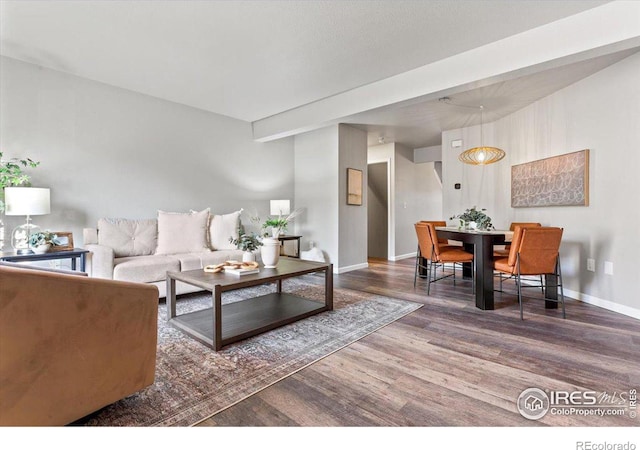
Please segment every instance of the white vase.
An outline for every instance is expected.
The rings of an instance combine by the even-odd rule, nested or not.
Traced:
[[[261,247],[261,257],[265,268],[275,268],[279,260],[280,248],[280,240],[273,238],[264,238],[262,242],[264,243]]]
[[[42,254],[46,253],[50,250],[51,246],[51,244],[44,244],[40,245],[31,247],[34,253],[38,254]]]
[[[242,260],[244,262],[252,262],[256,260],[256,257],[254,253],[250,251],[245,251],[244,253],[243,251]]]
[[[477,224],[475,221],[471,221],[467,223],[470,230],[476,230],[477,228]]]

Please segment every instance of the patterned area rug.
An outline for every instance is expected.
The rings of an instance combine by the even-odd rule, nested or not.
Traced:
[[[388,324],[420,308],[422,304],[344,289],[334,289],[334,309],[228,346],[216,352],[183,334],[166,323],[166,304],[159,304],[158,321],[158,352],[155,384],[105,408],[75,424],[94,426],[190,426],[196,424]],[[286,280],[283,284],[283,291],[294,293],[306,298],[323,301],[324,286],[319,286],[320,279],[315,275]],[[178,314],[210,307],[212,298],[205,292],[180,297],[178,301]],[[223,305],[274,291],[275,285],[264,285],[258,287],[223,293]]]

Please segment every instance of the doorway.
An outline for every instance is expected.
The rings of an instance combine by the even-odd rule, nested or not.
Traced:
[[[368,164],[368,195],[367,199],[368,229],[368,257],[373,258],[388,259],[388,219],[389,209],[388,186],[388,162],[375,163]]]

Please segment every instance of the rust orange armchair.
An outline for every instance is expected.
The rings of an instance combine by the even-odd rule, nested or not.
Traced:
[[[522,276],[531,275],[553,275],[557,281],[557,285],[560,289],[560,302],[562,306],[563,318],[566,318],[559,253],[559,249],[563,232],[563,228],[553,227],[535,227],[527,228],[516,226],[515,228],[509,256],[495,260],[494,265],[495,270],[516,279],[521,320],[523,316],[522,288],[531,286],[522,286]],[[501,274],[500,284],[502,288],[503,278]]]
[[[415,287],[419,268],[426,269],[428,283],[427,290],[427,294],[430,295],[430,283],[452,276],[455,287],[455,264],[469,262],[473,262],[473,254],[465,251],[460,246],[455,246],[441,245],[438,240],[434,223],[424,222],[417,222],[415,226],[418,241],[418,245],[414,278],[414,285]],[[453,263],[453,273],[436,279],[436,268],[447,263]],[[425,266],[422,261],[426,262]]]

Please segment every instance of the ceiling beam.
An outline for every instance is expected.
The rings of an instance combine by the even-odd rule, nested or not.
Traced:
[[[400,74],[301,106],[257,121],[252,123],[254,140],[265,142],[302,133],[337,123],[355,114],[393,105],[401,105],[435,98],[513,78],[640,45],[640,1],[615,1],[554,22]]]

